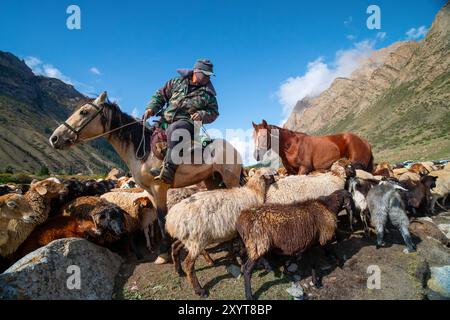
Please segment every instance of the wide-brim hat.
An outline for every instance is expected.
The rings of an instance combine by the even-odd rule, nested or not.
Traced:
[[[200,59],[198,60],[197,60],[193,68],[194,71],[197,72],[201,72],[206,75],[208,76],[215,75],[213,71],[213,65],[211,61],[207,59]]]

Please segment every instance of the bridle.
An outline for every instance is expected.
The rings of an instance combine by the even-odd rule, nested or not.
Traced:
[[[62,122],[62,126],[63,125],[67,128],[74,133],[75,133],[76,137],[75,141],[77,141],[79,135],[81,131],[95,119],[98,115],[102,114],[102,117],[105,117],[102,113],[106,104],[103,103],[99,106],[93,103],[89,102],[87,104],[93,107],[97,110],[94,114],[89,117],[86,122],[81,125],[78,129],[76,129],[67,123],[66,121]]]
[[[83,139],[82,142],[86,142],[92,140],[108,135],[125,127],[133,125],[137,123],[142,123],[142,137],[140,142],[137,148],[135,156],[139,160],[145,159],[147,152],[146,147],[145,130],[146,128],[144,119],[141,120],[137,120],[97,135],[89,138]],[[103,120],[107,117],[102,113],[105,107],[105,103],[103,103],[98,106],[91,102],[86,103],[95,108],[96,112],[88,118],[86,122],[81,125],[78,129],[76,129],[70,125],[66,121],[62,122],[62,126],[63,125],[76,135],[76,136],[72,143],[78,142],[80,132],[88,125],[100,114]],[[142,145],[143,149],[143,153],[142,156],[139,156],[138,153]]]

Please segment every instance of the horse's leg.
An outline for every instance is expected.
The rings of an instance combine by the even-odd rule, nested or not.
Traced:
[[[159,255],[154,264],[162,264],[167,263],[169,259],[169,255],[168,253],[171,241],[170,237],[166,230],[166,225],[167,203],[167,193],[169,186],[165,184],[158,184],[154,186],[154,193],[156,204],[157,218],[159,227],[161,232],[162,238],[159,248]]]

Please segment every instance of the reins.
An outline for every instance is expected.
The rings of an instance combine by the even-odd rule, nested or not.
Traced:
[[[75,141],[83,142],[87,142],[105,136],[129,126],[139,123],[142,123],[142,135],[141,140],[136,150],[135,155],[138,160],[143,160],[147,154],[147,150],[145,132],[146,127],[144,119],[131,122],[100,134],[84,139],[79,139],[79,135],[82,130],[94,119],[101,114],[104,108],[104,104],[101,104],[101,106],[98,106],[93,103],[87,103],[92,106],[98,111],[94,114],[82,125],[77,129],[74,128],[65,121],[62,124],[77,135]],[[140,157],[138,153],[142,145],[143,147],[143,153]]]

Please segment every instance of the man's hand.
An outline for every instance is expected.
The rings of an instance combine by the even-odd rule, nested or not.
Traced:
[[[151,109],[147,109],[144,113],[142,119],[145,121],[149,118],[153,116],[153,111]]]
[[[200,121],[202,120],[202,116],[197,112],[191,115],[191,119],[195,121]]]

